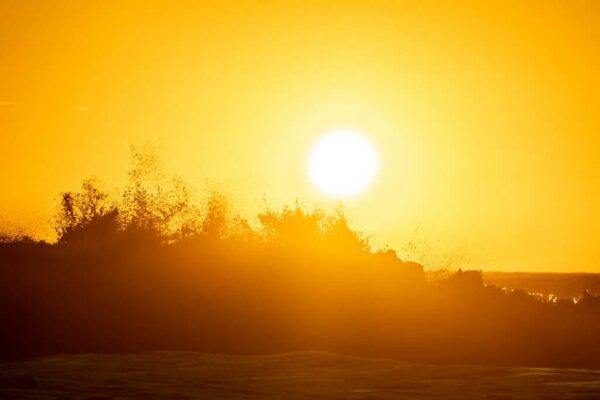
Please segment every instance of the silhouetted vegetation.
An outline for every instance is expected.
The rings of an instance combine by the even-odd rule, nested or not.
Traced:
[[[213,192],[201,207],[193,204],[189,189],[178,180],[163,180],[155,170],[156,159],[136,152],[128,185],[120,196],[112,199],[92,180],[85,181],[80,192],[62,193],[55,221],[57,240],[53,245],[23,236],[0,236],[0,354],[3,359],[56,353],[87,352],[117,352],[163,349],[232,353],[268,353],[308,349],[444,363],[481,363],[548,366],[600,367],[600,347],[595,344],[600,336],[600,298],[586,293],[577,301],[531,295],[521,290],[504,290],[483,283],[480,271],[460,271],[434,283],[427,281],[421,264],[399,260],[394,251],[374,251],[363,236],[351,229],[342,209],[330,214],[297,206],[276,210],[265,208],[258,216],[257,226],[231,213],[224,197]]]

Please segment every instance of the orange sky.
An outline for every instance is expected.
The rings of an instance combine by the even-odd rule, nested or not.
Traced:
[[[380,174],[369,190],[346,204],[354,224],[373,236],[375,242],[400,249],[408,239],[415,239],[438,266],[450,259],[462,259],[465,266],[501,270],[600,271],[600,23],[600,1],[485,2],[353,1],[222,2],[178,1],[60,2],[7,0],[0,2],[0,183],[0,223],[44,232],[58,192],[76,188],[83,178],[96,175],[109,190],[124,185],[131,144],[158,143],[167,169],[202,187],[206,179],[219,184],[241,212],[252,213],[265,197],[275,206],[298,198],[309,204],[332,205],[306,180],[306,153],[316,137],[331,128],[346,127],[364,132],[381,151]]]

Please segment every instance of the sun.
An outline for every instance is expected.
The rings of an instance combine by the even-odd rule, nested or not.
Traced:
[[[311,150],[308,160],[308,170],[311,181],[319,190],[329,196],[339,198],[346,198],[357,194],[366,189],[372,182],[378,170],[378,155],[374,145],[366,136],[351,130],[338,130],[327,133],[318,139]]]

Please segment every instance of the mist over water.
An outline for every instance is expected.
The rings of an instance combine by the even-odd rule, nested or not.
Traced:
[[[130,352],[163,349],[239,354],[256,354],[314,350],[424,362],[556,367],[600,367],[600,351],[595,343],[600,324],[596,317],[600,306],[600,296],[587,292],[561,298],[555,293],[530,293],[510,285],[494,285],[494,278],[477,271],[447,270],[433,278],[420,263],[400,258],[393,249],[374,249],[366,237],[352,228],[341,207],[330,213],[297,205],[276,209],[264,207],[254,224],[232,212],[225,197],[214,191],[201,203],[193,202],[190,189],[180,180],[159,174],[154,154],[135,151],[127,185],[117,197],[108,195],[91,180],[84,181],[80,192],[62,192],[53,224],[58,240],[51,244],[21,235],[4,235],[0,241],[0,307],[2,322],[0,356],[6,359],[63,353]]]

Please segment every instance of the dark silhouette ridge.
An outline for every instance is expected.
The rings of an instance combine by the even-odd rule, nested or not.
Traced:
[[[259,215],[260,227],[252,227],[246,220],[230,215],[225,199],[214,193],[203,207],[192,206],[187,189],[176,181],[170,186],[149,184],[145,177],[153,162],[140,156],[123,197],[114,203],[90,181],[86,181],[80,193],[63,193],[55,224],[58,240],[54,245],[24,237],[3,237],[0,241],[0,358],[9,359],[58,353],[125,352],[162,349],[241,354],[255,354],[307,350],[317,350],[436,363],[479,363],[513,365],[573,367],[600,367],[600,318],[600,298],[586,293],[578,301],[534,296],[520,290],[506,291],[483,283],[480,271],[460,271],[436,283],[428,282],[420,264],[399,260],[394,251],[373,251],[362,236],[350,228],[342,210],[330,215],[296,206],[278,210],[266,209]]]

